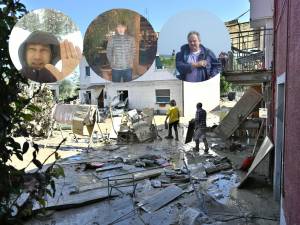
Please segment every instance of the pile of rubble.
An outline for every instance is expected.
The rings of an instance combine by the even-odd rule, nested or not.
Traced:
[[[153,109],[149,109],[145,108],[140,114],[136,109],[132,110],[123,113],[121,119],[120,124],[115,132],[117,132],[117,139],[118,143],[137,143],[141,142],[150,141],[154,139],[158,136],[156,124],[154,123],[153,125],[153,121],[154,113]]]

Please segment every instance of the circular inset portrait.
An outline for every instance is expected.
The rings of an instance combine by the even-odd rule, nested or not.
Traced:
[[[168,20],[166,24],[163,27],[159,35],[158,46],[158,59],[162,67],[167,69],[176,75],[177,78],[184,81],[193,82],[200,82],[205,81],[214,77],[220,73],[225,65],[224,61],[228,55],[228,51],[230,51],[230,38],[229,33],[224,23],[219,18],[212,14],[204,11],[190,11],[180,13]]]
[[[83,42],[82,40],[82,36],[78,28],[69,17],[60,12],[50,9],[38,9],[27,14],[19,20],[12,30],[9,42],[9,48],[10,56],[16,68],[20,71],[23,76],[34,81],[42,83],[49,83],[61,80],[73,72],[80,62]]]
[[[88,63],[95,73],[102,77],[104,79],[114,82],[129,82],[143,75],[150,67],[153,63],[155,59],[157,47],[157,36],[147,19],[135,12],[127,9],[112,9],[114,10],[107,11],[98,16],[89,26],[85,34],[84,41],[84,55]]]

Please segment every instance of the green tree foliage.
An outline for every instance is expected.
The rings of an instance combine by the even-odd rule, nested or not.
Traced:
[[[80,86],[80,76],[78,70],[75,70],[72,74],[72,75],[67,78],[63,80],[59,83],[59,100],[62,101],[68,102],[69,100],[73,100],[77,98],[78,98],[79,94]]]
[[[24,129],[25,129],[29,132],[31,136],[40,137],[47,137],[48,133],[50,129],[53,125],[53,121],[51,117],[52,110],[54,106],[55,102],[54,102],[52,93],[48,86],[44,84],[40,87],[35,87],[36,89],[40,88],[40,89],[35,96],[31,99],[31,103],[36,107],[36,110],[32,113],[34,120],[28,122],[24,124]]]
[[[78,92],[76,84],[74,84],[71,80],[67,79],[65,79],[60,83],[59,88],[59,100],[64,100],[78,96]]]
[[[41,109],[32,103],[32,99],[25,95],[23,91],[28,85],[28,81],[22,77],[13,65],[9,56],[8,43],[10,33],[17,20],[27,12],[25,6],[18,1],[14,0],[2,0],[0,3],[0,28],[1,32],[0,45],[0,101],[1,105],[0,110],[0,201],[0,224],[22,224],[23,218],[31,214],[34,202],[37,202],[44,207],[45,203],[44,196],[49,195],[54,196],[55,192],[54,178],[63,175],[63,170],[54,163],[47,168],[43,173],[41,170],[43,165],[52,154],[58,159],[59,157],[57,153],[59,147],[42,163],[36,158],[39,151],[38,145],[33,143],[32,147],[33,151],[32,159],[28,165],[32,163],[38,168],[35,172],[26,173],[25,170],[28,166],[20,170],[8,164],[15,155],[19,160],[23,160],[23,155],[30,149],[30,143],[25,141],[22,145],[15,141],[16,131],[23,130],[23,135],[28,135],[28,131],[22,127],[25,123],[34,119],[34,113],[41,111]],[[22,203],[19,202],[20,198],[26,193],[26,197]],[[40,88],[33,93],[33,99],[39,93]]]
[[[161,56],[160,58],[161,62],[164,67],[164,68],[175,69],[175,57],[165,57]]]
[[[72,33],[79,30],[78,29],[74,23],[72,22],[71,18],[67,16],[60,12],[55,11],[50,9],[42,9],[31,12],[18,21],[17,26],[24,29],[31,31],[39,30],[49,32],[56,35],[58,37],[71,33]]]
[[[225,94],[229,92],[229,90],[230,92],[232,87],[231,83],[227,82],[225,79],[224,75],[221,74],[220,79],[220,90],[221,94]]]

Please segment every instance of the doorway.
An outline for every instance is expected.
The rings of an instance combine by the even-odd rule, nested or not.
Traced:
[[[122,102],[124,102],[127,98],[128,100],[128,90],[118,90],[117,93],[119,97],[119,101]]]
[[[98,107],[100,108],[104,108],[104,89],[102,89],[98,97]]]
[[[276,102],[275,133],[275,158],[273,187],[275,200],[279,202],[280,202],[281,196],[284,192],[283,191],[283,179],[284,163],[283,165],[284,159],[283,161],[284,155],[284,128],[285,124],[284,120],[285,116],[285,74],[281,74],[277,79],[276,97],[277,101]]]

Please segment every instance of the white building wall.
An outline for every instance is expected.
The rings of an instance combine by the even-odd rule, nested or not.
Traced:
[[[184,111],[185,117],[192,118],[195,116],[196,106],[197,103],[200,102],[203,104],[203,109],[204,109],[208,112],[215,108],[219,106],[220,98],[220,75],[218,75],[213,78],[209,80],[202,82],[194,83],[188,82],[184,82]]]
[[[80,101],[85,102],[84,95],[87,91],[91,91],[91,100],[92,104],[96,104],[101,89],[97,89],[96,85],[98,86],[105,87],[104,92],[105,90],[107,98],[104,101],[104,105],[108,106],[112,98],[117,95],[117,90],[128,90],[130,108],[142,109],[146,107],[152,107],[156,110],[165,111],[167,110],[168,106],[163,106],[155,103],[155,89],[171,89],[170,97],[176,99],[181,110],[183,106],[182,101],[182,82],[177,79],[173,74],[166,70],[156,70],[154,63],[146,73],[137,79],[131,82],[122,83],[118,83],[107,81],[103,79],[98,75],[90,68],[90,76],[86,76],[86,66],[89,66],[85,58],[83,57],[80,63]]]
[[[86,66],[89,66],[85,58],[86,57],[83,57],[80,62],[79,70],[80,72],[80,87],[83,89],[96,84],[103,84],[108,83],[110,82],[103,79],[93,71],[91,67],[90,68],[90,76],[86,76]]]
[[[97,84],[101,84],[103,85],[109,83],[113,83],[110,81],[106,81],[108,80],[103,79],[98,75],[90,68],[90,76],[86,76],[86,72],[85,70],[86,66],[89,66],[85,58],[86,57],[83,57],[80,62],[80,70],[79,68],[80,74],[80,84],[84,89],[84,87],[93,85]],[[167,70],[159,70],[155,69],[155,67],[154,62],[153,64],[145,74],[144,74],[134,81],[154,81],[173,80],[177,80],[174,74],[170,72]]]
[[[178,80],[171,80],[167,81],[135,81],[127,83],[111,83],[107,84],[105,89],[106,91],[107,99],[104,101],[107,106],[114,96],[116,96],[118,91],[124,90],[128,90],[129,107],[141,110],[144,108],[148,107],[154,108],[154,110],[159,111],[163,113],[168,109],[169,105],[167,104],[160,104],[156,103],[156,99],[155,90],[158,89],[170,89],[170,98],[175,99],[180,110],[182,115],[183,108],[182,99],[182,81]]]
[[[273,1],[275,0],[249,0],[250,2],[250,23],[252,28],[256,28],[265,27],[267,23],[268,23],[272,22],[273,18],[274,5]]]
[[[85,89],[81,89],[83,90],[79,90],[79,96],[80,104],[86,104],[85,100],[85,96],[84,96],[87,90]]]
[[[271,69],[273,58],[273,32],[271,31],[266,31],[269,32],[269,35],[266,35],[265,38],[265,68],[270,69]],[[273,29],[273,22],[270,22],[268,20],[265,26],[266,29]]]
[[[193,118],[195,113],[195,107],[198,102],[202,102],[204,107],[208,111],[210,111],[219,105],[220,95],[220,77],[219,75],[207,81],[197,83],[183,82],[179,80],[170,72],[166,70],[156,70],[153,65],[143,76],[131,82],[121,83],[110,82],[103,79],[91,70],[90,73],[90,77],[85,77],[85,66],[89,66],[84,58],[83,58],[80,64],[80,85],[81,89],[80,94],[80,101],[84,100],[84,93],[87,91],[91,91],[91,100],[93,105],[99,94],[95,89],[95,87],[89,89],[89,87],[96,85],[104,87],[104,90],[106,94],[106,98],[104,100],[104,105],[108,107],[112,99],[121,90],[128,90],[129,107],[141,110],[146,107],[151,107],[162,113],[168,109],[169,105],[165,103],[165,105],[156,103],[156,98],[155,89],[170,89],[170,99],[175,99],[180,110],[182,116]]]
[[[272,29],[273,27],[273,22],[274,4],[274,0],[249,0],[250,2],[250,23],[252,28],[256,29],[263,28],[268,29]],[[264,39],[265,47],[264,52],[265,50],[265,67],[266,69],[270,69],[272,65],[273,55],[273,35],[271,31],[267,31],[268,35],[265,35]]]

